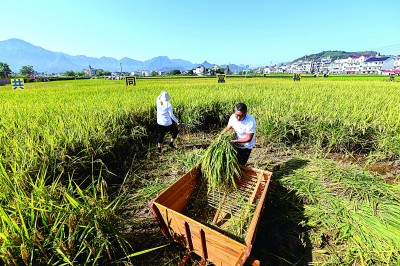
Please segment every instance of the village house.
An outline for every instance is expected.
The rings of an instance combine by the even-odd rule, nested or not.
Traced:
[[[137,70],[133,72],[130,74],[137,76],[151,76],[151,72],[147,70]]]
[[[166,75],[166,71],[157,71],[157,75],[160,76],[165,76]]]
[[[393,67],[392,71],[397,74],[400,75],[400,56],[396,56],[398,57],[394,57],[394,60]]]
[[[307,74],[311,73],[311,69],[313,64],[313,61],[303,61],[301,60],[297,62],[292,64],[288,70],[289,73],[296,73]]]
[[[361,73],[365,60],[366,60],[372,57],[369,55],[363,55],[361,56],[351,56],[347,59],[347,63],[346,74],[356,74]]]
[[[341,74],[346,72],[348,63],[348,59],[337,59],[339,60],[335,60],[329,65],[328,70],[328,72],[331,74]]]
[[[381,74],[381,71],[382,67],[385,63],[389,65],[389,61],[392,62],[392,66],[394,62],[394,58],[388,57],[372,57],[366,60],[365,60],[364,64],[363,64],[361,73],[368,74]]]
[[[202,65],[201,65],[197,67],[193,69],[192,69],[194,74],[200,76],[205,76],[207,72],[207,69]]]
[[[332,61],[331,62],[331,57],[329,56],[325,58],[323,58],[321,59],[318,69],[319,72],[324,74],[328,74],[329,72],[329,67]]]
[[[343,59],[339,59],[332,61],[330,57],[323,58],[319,61],[305,61],[301,60],[287,65],[287,73],[294,73],[309,74],[313,73],[317,75],[320,73],[327,74],[379,74],[400,73],[400,57],[386,56],[382,57],[382,56],[373,57],[367,54],[365,55],[357,56],[353,56]],[[275,72],[270,69],[270,73]]]

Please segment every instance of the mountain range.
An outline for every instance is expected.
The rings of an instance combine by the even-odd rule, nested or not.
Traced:
[[[166,56],[160,56],[144,61],[140,61],[126,57],[119,60],[111,57],[88,57],[83,55],[73,56],[60,52],[53,52],[19,39],[12,38],[4,41],[0,41],[0,61],[8,64],[13,72],[19,72],[21,67],[31,65],[38,73],[63,73],[67,71],[81,71],[84,69],[88,69],[89,65],[93,68],[107,70],[113,72],[117,72],[121,69],[126,72],[130,72],[139,70],[158,71],[170,71],[176,69],[183,71],[192,69],[203,64],[206,68],[210,68],[215,65],[205,61],[199,64],[180,59],[171,59]],[[234,73],[245,69],[245,65],[240,65],[230,64],[230,68]],[[221,67],[226,67],[226,65],[221,65]]]

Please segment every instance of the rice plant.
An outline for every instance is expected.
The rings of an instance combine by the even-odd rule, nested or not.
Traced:
[[[232,188],[236,188],[235,180],[239,178],[241,173],[237,158],[237,152],[234,147],[229,143],[232,139],[232,135],[228,133],[226,134],[222,134],[214,141],[211,144],[204,153],[201,160],[201,170],[203,178],[205,178],[207,182],[209,193],[210,191],[219,190],[226,191]]]
[[[320,80],[306,79],[294,84],[290,79],[265,79],[261,78],[243,79],[229,79],[224,86],[217,85],[214,78],[196,79],[141,79],[135,88],[127,88],[122,81],[93,80],[27,83],[25,91],[14,91],[7,85],[0,89],[0,162],[3,179],[0,183],[0,207],[4,222],[0,236],[4,248],[1,253],[8,264],[23,264],[39,251],[49,257],[54,255],[53,261],[69,263],[62,255],[67,248],[65,240],[60,242],[56,237],[41,243],[44,232],[27,242],[27,236],[35,235],[29,226],[46,222],[43,228],[56,230],[58,225],[68,224],[65,216],[51,203],[49,212],[43,206],[28,208],[28,203],[44,204],[44,199],[35,198],[32,193],[33,176],[45,175],[47,182],[60,179],[56,185],[42,188],[49,202],[60,198],[61,191],[71,191],[61,199],[70,205],[68,211],[82,205],[79,191],[72,191],[73,182],[86,177],[74,175],[84,169],[91,169],[92,163],[105,155],[112,155],[118,146],[131,145],[133,149],[140,149],[143,139],[151,143],[152,126],[155,122],[155,99],[161,90],[167,90],[173,97],[172,101],[178,116],[183,122],[196,124],[203,131],[211,126],[222,127],[227,121],[233,105],[238,102],[246,102],[258,123],[257,134],[269,143],[311,149],[317,152],[328,153],[332,151],[351,153],[362,152],[377,160],[400,158],[400,95],[400,82],[389,83],[379,79],[341,78]],[[388,203],[382,203],[383,199],[393,200],[393,186],[376,188],[369,186],[374,192],[357,188],[345,187],[335,190],[335,197],[341,197],[351,190],[352,199],[331,200],[332,206],[340,205],[346,217],[351,214],[358,227],[336,223],[328,223],[326,228],[340,224],[345,240],[350,239],[346,235],[365,229],[350,240],[336,243],[355,243],[350,253],[359,255],[358,261],[339,256],[345,261],[365,262],[368,254],[380,261],[384,257],[364,249],[363,243],[374,243],[369,239],[364,238],[365,233],[373,229],[359,222],[372,220],[379,225],[385,223],[397,225],[398,218],[393,215],[379,213],[380,208],[396,213],[396,208]],[[328,189],[334,190],[337,180],[329,179],[303,188],[313,192],[303,198],[310,203],[310,217],[327,217],[329,213],[316,212],[311,206],[325,198]],[[79,240],[82,255],[93,246],[90,241],[92,232],[88,229]],[[398,256],[395,247],[383,250],[387,261],[395,263]],[[365,182],[356,178],[365,174],[358,173],[345,184]],[[64,231],[50,231],[51,235],[66,236],[68,229],[64,226]],[[372,208],[383,221],[365,215]],[[217,185],[224,181],[220,176],[213,184]],[[358,211],[356,215],[348,210],[348,206]],[[372,196],[377,190],[381,191],[380,197]],[[72,262],[77,255],[65,257]],[[303,184],[291,184],[294,190]],[[56,223],[53,229],[47,218]],[[90,262],[97,260],[90,255]],[[18,201],[23,205],[12,205]],[[321,185],[324,189],[314,190]],[[380,247],[381,241],[374,244]],[[93,182],[98,185],[97,177]],[[95,251],[102,250],[100,245]],[[71,218],[71,227],[75,218]],[[328,230],[321,226],[319,230]]]
[[[1,204],[0,209],[0,240],[1,246],[0,261],[7,265],[97,265],[111,262],[130,252],[130,246],[121,233],[121,225],[118,211],[124,202],[123,194],[111,200],[107,194],[106,183],[102,178],[92,179],[88,186],[82,188],[70,178],[67,184],[63,184],[61,179],[57,178],[50,183],[46,176],[46,171],[42,170],[34,177],[24,176],[22,180],[17,173],[10,177],[0,163]]]
[[[311,229],[310,233],[314,245],[325,247],[314,251],[318,256],[319,260],[313,260],[316,265],[325,264],[368,265],[372,264],[389,265],[396,265],[400,263],[400,236],[399,232],[400,224],[400,186],[388,184],[378,177],[356,168],[341,169],[334,162],[323,160],[314,160],[305,168],[296,170],[294,174],[286,176],[279,181],[283,186],[294,192],[305,204],[305,214],[308,219],[307,224]]]

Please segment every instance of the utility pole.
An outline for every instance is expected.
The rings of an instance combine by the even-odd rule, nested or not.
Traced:
[[[120,63],[120,78],[121,80],[122,72],[122,63]]]

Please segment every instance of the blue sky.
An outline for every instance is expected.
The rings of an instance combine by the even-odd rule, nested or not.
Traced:
[[[70,54],[97,57],[105,56],[119,59],[126,57],[142,61],[158,56],[167,56],[171,59],[183,59],[195,63],[201,63],[206,60],[211,63],[218,64],[236,63],[234,64],[267,65],[290,61],[302,56],[328,50],[358,51],[367,50],[375,50],[384,54],[400,54],[400,38],[397,30],[400,24],[400,2],[396,0],[337,0],[333,1],[293,0],[280,1],[266,0],[233,1],[223,0],[216,1],[160,0],[106,0],[7,0],[0,3],[2,25],[0,29],[0,41],[12,38],[19,38],[48,50]]]

